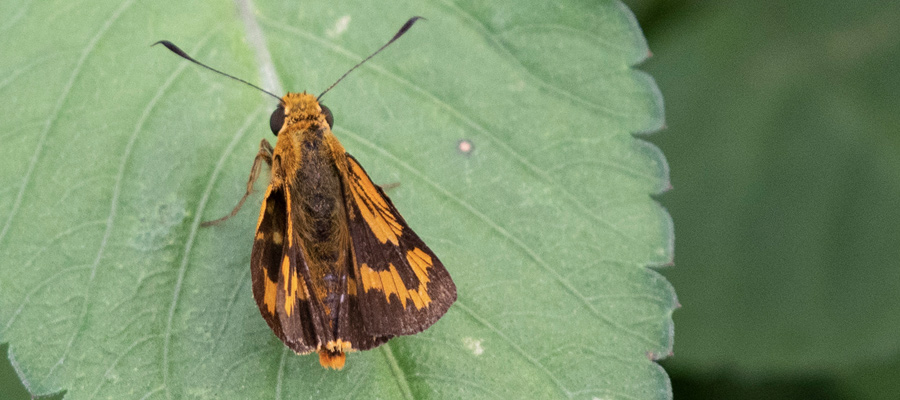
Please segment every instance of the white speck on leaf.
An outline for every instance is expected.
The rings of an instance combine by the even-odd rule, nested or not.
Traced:
[[[482,340],[469,337],[463,338],[463,342],[467,349],[469,349],[474,355],[478,356],[484,353],[484,349],[482,346]]]
[[[329,37],[334,38],[340,35],[347,30],[348,27],[351,20],[351,18],[348,14],[338,19],[333,27],[327,30],[326,33]]]

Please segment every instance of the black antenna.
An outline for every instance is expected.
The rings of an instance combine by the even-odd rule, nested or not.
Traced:
[[[154,46],[158,44],[162,44],[172,52],[185,59],[212,71],[246,84],[263,92],[281,101],[280,97],[253,84],[241,79],[210,67],[196,60],[187,54],[181,49],[174,44],[166,40],[161,40],[150,46]]]
[[[425,19],[424,17],[416,16],[409,19],[392,38],[385,44],[373,53],[350,69],[317,97],[317,101],[326,93],[334,87],[351,72],[383,50],[388,46],[399,38],[408,31],[417,20],[421,19]]]

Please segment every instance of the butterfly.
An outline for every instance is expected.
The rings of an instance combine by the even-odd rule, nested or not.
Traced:
[[[393,337],[421,332],[442,317],[456,299],[456,287],[446,269],[434,253],[409,226],[380,186],[374,184],[359,162],[347,152],[332,132],[334,121],[332,112],[318,100],[352,71],[402,36],[420,17],[413,17],[383,46],[352,68],[321,94],[291,93],[279,97],[255,85],[212,68],[195,60],[169,41],[157,42],[185,59],[256,88],[278,99],[279,103],[270,118],[270,129],[277,138],[275,146],[263,139],[253,164],[245,195],[230,214],[218,220],[206,222],[204,226],[217,224],[236,214],[251,192],[264,164],[269,167],[269,181],[260,210],[251,256],[252,291],[260,312],[276,336],[297,354],[317,352],[321,366],[336,369],[344,368],[347,352],[375,348]]]

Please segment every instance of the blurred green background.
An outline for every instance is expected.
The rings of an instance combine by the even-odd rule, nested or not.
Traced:
[[[662,362],[671,376],[675,398],[737,398],[900,399],[900,185],[900,28],[900,2],[813,2],[681,1],[627,0],[643,28],[654,56],[640,67],[656,78],[666,102],[667,129],[649,138],[663,150],[669,162],[674,189],[659,198],[672,214],[676,229],[676,267],[662,271],[676,288],[682,308],[673,315],[676,329],[674,356]]]
[[[900,28],[900,2],[774,2],[662,0],[627,0],[642,26],[655,56],[640,67],[655,76],[666,101],[667,129],[650,137],[667,154],[674,190],[659,198],[671,213],[676,225],[676,266],[662,271],[675,287],[683,307],[675,313],[675,355],[662,362],[672,379],[675,398],[737,398],[896,399],[900,391],[900,213],[897,208],[900,191]],[[0,387],[9,395],[15,381],[8,366],[0,369]]]

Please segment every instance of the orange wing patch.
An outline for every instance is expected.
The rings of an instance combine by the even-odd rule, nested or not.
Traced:
[[[268,310],[270,314],[275,315],[276,306],[277,298],[277,285],[268,275],[267,268],[262,268],[264,279],[264,294],[263,301]]]
[[[275,245],[279,246],[282,245],[283,241],[283,237],[280,231],[274,231],[272,235],[272,241]]]
[[[288,255],[285,255],[282,263],[282,276],[284,280],[283,287],[285,293],[284,308],[287,317],[292,315],[294,307],[297,303],[297,299],[304,300],[308,299],[308,294],[307,296],[305,285],[301,285],[302,281],[299,277],[296,271],[291,271],[290,264],[290,259]]]
[[[429,282],[428,273],[428,268],[433,266],[432,258],[422,250],[418,248],[414,248],[408,251],[406,255],[407,261],[412,268],[417,277],[422,284],[425,284]]]
[[[391,302],[391,294],[395,295],[400,301],[403,308],[406,308],[407,301],[411,301],[417,310],[428,306],[431,301],[431,299],[427,292],[427,267],[414,267],[414,271],[420,278],[420,283],[415,290],[410,289],[406,287],[396,268],[393,264],[389,264],[389,270],[377,271],[374,270],[365,263],[361,265],[360,272],[364,291],[375,290],[383,291],[387,303]],[[420,271],[425,275],[419,275]]]
[[[366,174],[356,162],[350,162],[349,165],[352,170],[350,176],[355,179],[349,179],[349,185],[356,204],[358,205],[360,213],[378,240],[383,244],[389,241],[396,246],[399,242],[398,238],[402,233],[403,227],[391,212],[390,208],[383,198],[381,194],[376,191],[374,183],[371,182]]]

